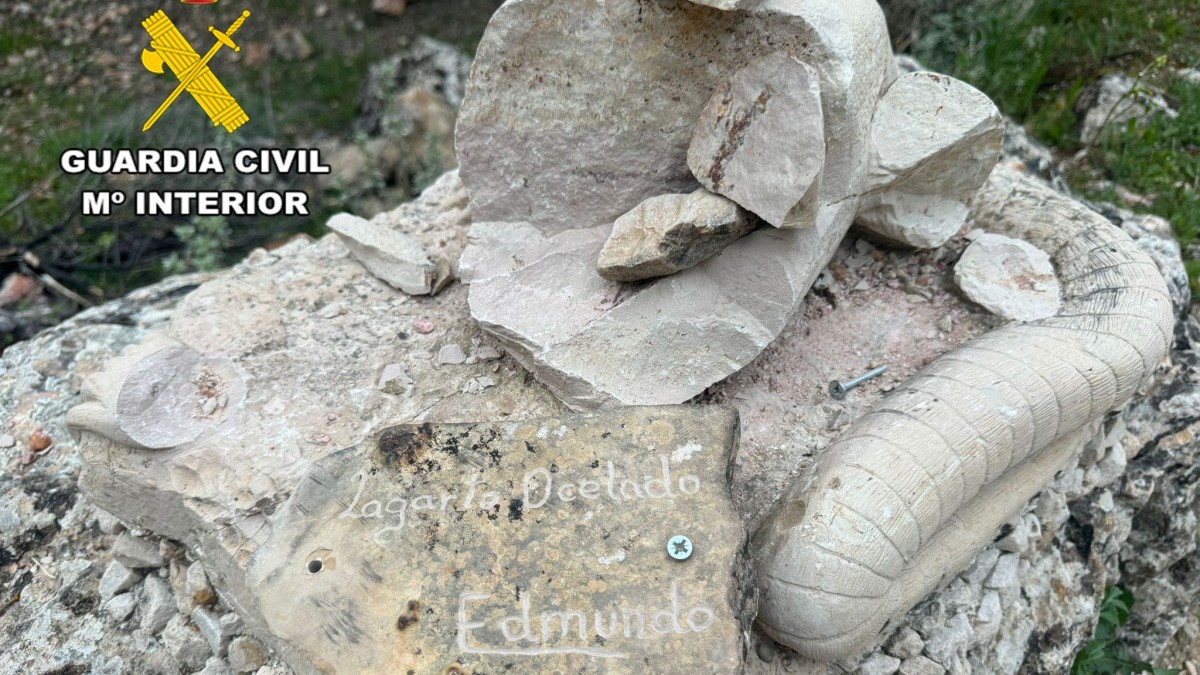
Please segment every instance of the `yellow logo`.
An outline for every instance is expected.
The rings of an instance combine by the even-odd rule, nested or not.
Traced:
[[[190,93],[216,126],[224,126],[230,133],[249,121],[249,117],[211,71],[207,64],[223,46],[238,52],[241,48],[230,39],[242,26],[251,13],[246,10],[224,33],[210,25],[209,30],[217,40],[202,58],[196,51],[161,9],[141,23],[151,38],[150,49],[144,49],[141,56],[143,65],[153,73],[164,74],[164,62],[180,81],[175,89],[142,127],[144,132],[150,129],[184,91]]]

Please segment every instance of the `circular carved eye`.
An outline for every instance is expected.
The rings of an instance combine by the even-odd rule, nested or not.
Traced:
[[[310,574],[314,574],[319,573],[323,569],[324,565],[323,561],[319,559],[315,559],[307,562],[307,569]]]

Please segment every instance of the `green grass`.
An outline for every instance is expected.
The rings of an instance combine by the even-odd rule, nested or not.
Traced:
[[[1133,192],[1154,198],[1149,204],[1133,207],[1171,219],[1183,247],[1195,243],[1200,232],[1200,200],[1197,196],[1200,137],[1200,88],[1168,76],[1167,68],[1200,66],[1200,3],[1195,0],[1131,0],[1124,2],[1085,0],[988,0],[972,3],[966,11],[949,11],[929,17],[912,52],[925,65],[968,81],[992,97],[1003,112],[1024,123],[1035,137],[1068,156],[1085,148],[1079,137],[1079,121],[1074,110],[1082,89],[1108,72],[1139,76],[1144,84],[1163,88],[1177,100],[1178,119],[1159,118],[1140,128],[1129,127],[1110,131],[1090,150],[1084,163],[1068,177],[1074,188],[1087,196],[1117,201],[1112,191],[1097,191],[1091,187],[1099,180],[1109,180]],[[1186,260],[1194,289],[1200,292],[1200,261]]]

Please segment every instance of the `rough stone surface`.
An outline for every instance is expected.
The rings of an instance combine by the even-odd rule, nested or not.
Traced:
[[[141,628],[151,633],[157,633],[163,630],[172,617],[178,613],[175,598],[168,583],[156,576],[148,576],[143,585],[144,598],[142,606]]]
[[[1016,321],[1030,321],[1052,316],[1058,311],[1060,300],[1059,283],[1048,255],[1043,251],[1026,242],[1001,235],[985,233],[978,236],[966,250],[954,268],[955,280],[967,297],[999,316]]]
[[[731,243],[752,231],[757,223],[753,216],[728,199],[702,189],[689,194],[665,195],[650,198],[616,220],[610,236],[601,250],[597,266],[602,277],[619,281],[636,281],[671,274],[692,266],[718,253]]]
[[[1094,141],[1104,129],[1123,129],[1131,119],[1138,126],[1144,126],[1155,114],[1163,114],[1173,118],[1178,116],[1178,111],[1174,110],[1161,93],[1125,75],[1106,75],[1082,91],[1075,107],[1083,116],[1080,132],[1081,139],[1085,144]]]
[[[871,655],[860,664],[856,672],[860,675],[892,675],[897,672],[901,664],[901,659],[877,652]]]
[[[163,631],[162,638],[164,645],[180,666],[194,672],[204,668],[209,657],[214,655],[208,643],[197,628],[188,624],[186,620],[180,615],[176,615],[169,622]]]
[[[222,624],[220,617],[203,607],[195,607],[190,614],[192,622],[203,636],[207,642],[212,653],[218,656],[225,656],[228,644],[231,637],[226,630],[226,626]]]
[[[742,8],[748,6],[752,0],[690,0],[694,3],[728,11]]]
[[[469,671],[495,671],[512,662],[529,672],[567,671],[583,656],[604,672],[678,671],[738,672],[752,604],[741,550],[746,536],[730,502],[725,479],[734,448],[736,416],[729,408],[688,408],[637,408],[587,416],[495,424],[402,426],[386,429],[370,444],[342,451],[318,461],[276,521],[274,534],[248,570],[270,630],[315,664],[330,662],[355,671],[442,672],[453,663]],[[686,561],[667,556],[667,540],[685,532],[696,548]],[[377,645],[398,641],[402,648],[382,650]]]
[[[782,51],[750,62],[716,90],[701,113],[688,150],[688,166],[701,184],[711,191],[726,196],[776,227],[801,228],[815,225],[820,179],[825,157],[825,139],[819,74],[811,67]]]
[[[241,636],[233,639],[230,643],[228,649],[228,658],[229,666],[233,672],[240,673],[256,672],[265,665],[267,658],[267,652],[263,645],[253,638]]]
[[[113,597],[104,603],[104,608],[113,621],[119,623],[123,622],[131,616],[138,604],[136,594],[129,591],[129,593],[122,593]]]
[[[114,559],[128,567],[134,569],[154,568],[161,567],[165,564],[165,559],[157,540],[135,537],[127,531],[118,536],[112,551]]]
[[[898,672],[902,675],[942,675],[947,670],[933,661],[923,656],[917,656],[905,660],[900,666]]]
[[[868,194],[863,200],[856,222],[877,235],[891,241],[922,248],[937,248],[958,232],[966,221],[967,207],[996,164],[1004,136],[1004,121],[994,103],[978,90],[951,77],[929,72],[915,72],[898,77],[879,102],[871,132],[872,150]]]
[[[216,656],[212,656],[206,661],[204,669],[199,671],[198,675],[231,675],[235,672],[225,660]]]
[[[137,572],[116,561],[112,561],[105,570],[100,580],[99,587],[99,594],[102,599],[107,600],[134,587],[141,579],[141,575]]]
[[[916,631],[906,626],[899,628],[886,645],[884,652],[902,660],[913,657],[921,653],[924,649],[924,641]]]
[[[372,274],[399,289],[412,295],[426,295],[437,292],[448,282],[450,275],[449,261],[443,259],[439,262],[432,261],[423,246],[413,237],[389,228],[376,221],[371,221],[348,214],[343,213],[335,215],[328,223],[328,228],[338,234],[352,253]]]

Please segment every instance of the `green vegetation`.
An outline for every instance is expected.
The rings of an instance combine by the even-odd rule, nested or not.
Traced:
[[[1174,675],[1180,671],[1156,668],[1147,663],[1139,663],[1131,660],[1116,635],[1119,628],[1127,622],[1134,602],[1133,594],[1120,587],[1113,586],[1108,588],[1102,605],[1094,637],[1077,655],[1071,671],[1071,675],[1109,675],[1151,673],[1155,675]]]
[[[1126,204],[1135,210],[1154,213],[1171,220],[1186,252],[1200,233],[1200,199],[1197,195],[1200,159],[1200,87],[1171,76],[1172,69],[1200,66],[1200,3],[1195,0],[1131,0],[1125,3],[1088,0],[984,0],[930,14],[915,31],[910,51],[927,66],[962,78],[992,96],[1005,113],[1024,123],[1035,136],[1068,157],[1086,149],[1086,156],[1069,172],[1068,181],[1085,197],[1121,202],[1115,185],[1147,198],[1144,203]],[[1125,73],[1138,78],[1139,86],[1159,88],[1172,97],[1180,116],[1173,119],[1160,115],[1145,125],[1111,129],[1089,148],[1081,141],[1075,108],[1083,88],[1107,73]],[[1199,290],[1200,260],[1187,260],[1195,291]]]
[[[101,16],[107,7],[83,0],[65,0],[21,14],[14,11],[0,23],[0,280],[37,259],[40,269],[74,291],[97,300],[115,297],[177,271],[220,267],[233,262],[255,247],[276,244],[297,233],[323,234],[323,224],[333,210],[356,207],[356,199],[376,196],[383,205],[403,198],[403,188],[378,177],[368,190],[321,190],[310,181],[294,175],[269,177],[271,189],[306,189],[310,194],[311,218],[134,218],[129,206],[115,208],[113,217],[82,217],[79,212],[83,190],[113,190],[265,189],[239,180],[228,165],[224,186],[206,178],[66,175],[59,169],[59,157],[66,148],[217,147],[228,162],[237,147],[311,147],[319,142],[333,145],[351,142],[363,84],[370,65],[404,49],[417,35],[428,35],[472,52],[492,11],[502,0],[450,0],[416,3],[401,17],[379,16],[358,0],[333,0],[316,7],[277,0],[256,0],[250,7],[254,14],[234,39],[244,48],[237,56],[222,51],[211,68],[249,114],[252,121],[232,135],[211,126],[186,95],[147,133],[140,132],[143,122],[171,89],[173,75],[156,76],[145,72],[136,56],[147,40],[139,21],[164,5],[154,0],[130,0],[120,11]],[[167,13],[201,53],[208,37],[206,26],[233,10],[175,4]],[[416,157],[422,173],[411,180],[416,188],[440,174],[440,156]]]

